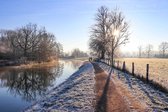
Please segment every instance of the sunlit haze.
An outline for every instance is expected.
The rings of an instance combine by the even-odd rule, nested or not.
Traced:
[[[48,31],[54,33],[58,41],[63,44],[64,52],[70,52],[73,48],[78,48],[84,51],[88,51],[88,45],[91,25],[94,24],[94,18],[98,8],[103,5],[107,6],[111,9],[118,7],[124,14],[127,20],[130,24],[130,31],[131,33],[129,43],[121,48],[122,51],[137,51],[137,46],[141,45],[145,47],[148,43],[154,45],[154,49],[157,50],[159,44],[163,41],[168,41],[168,35],[167,31],[168,27],[168,1],[164,0],[158,1],[160,0],[61,0],[59,1],[53,0],[2,0],[0,2],[1,6],[0,11],[0,29],[11,29],[19,27],[24,25],[30,22],[37,24],[41,26],[45,26]]]

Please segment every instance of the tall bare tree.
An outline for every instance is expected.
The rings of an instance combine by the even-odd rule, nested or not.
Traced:
[[[56,56],[57,56],[57,54],[59,50],[58,50],[59,48],[57,46],[57,42],[55,40],[55,36],[53,34],[49,33],[45,33],[41,38],[42,38],[40,42],[37,50],[38,54],[37,57],[38,55],[38,60],[41,61],[50,60]],[[54,57],[51,57],[52,56]]]
[[[16,42],[19,47],[23,50],[23,56],[26,57],[27,57],[28,53],[28,49],[29,50],[38,45],[40,41],[40,38],[42,34],[40,33],[44,32],[43,33],[46,31],[42,31],[37,29],[37,25],[35,24],[29,24],[17,30],[18,35],[16,37]]]
[[[109,9],[107,7],[103,6],[101,6],[98,10],[98,11],[95,18],[96,23],[92,26],[91,31],[91,36],[90,43],[89,45],[92,50],[97,52],[99,57],[99,58],[104,59],[105,57],[106,50],[106,46],[108,42],[107,41],[107,33],[109,29],[109,24],[108,22],[109,16],[108,12],[109,14]]]
[[[125,18],[121,12],[116,9],[117,10],[109,11],[109,9],[107,7],[103,6],[98,9],[98,12],[96,16],[96,23],[92,28],[91,36],[90,41],[90,47],[92,50],[97,52],[100,58],[104,58],[105,57],[104,55],[106,54],[110,56],[112,63],[113,66],[113,62],[115,53],[120,46],[127,43],[129,39],[129,30],[128,32],[129,27],[128,23],[125,19]]]
[[[125,45],[128,42],[129,38],[129,25],[124,16],[118,9],[113,10],[110,14],[109,21],[110,21],[109,24],[110,30],[109,28],[108,37],[108,42],[109,46],[111,49],[111,56],[112,66],[113,64],[114,56],[116,51],[118,50],[121,45]]]
[[[152,54],[153,46],[154,45],[148,44],[146,47],[146,53],[148,58],[150,58],[151,54]]]
[[[163,58],[165,58],[166,53],[168,50],[168,42],[162,42],[159,46],[159,50]]]

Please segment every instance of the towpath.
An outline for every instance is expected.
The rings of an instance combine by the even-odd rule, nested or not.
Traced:
[[[143,111],[145,112],[145,106],[142,105],[136,100],[131,97],[128,91],[123,91],[125,90],[118,82],[117,80],[116,82],[114,78],[112,81],[112,76],[106,72],[96,63],[92,63],[94,67],[95,71],[95,76],[96,82],[95,86],[96,91],[95,89],[97,95],[96,96],[96,112],[132,112],[133,110],[137,112]],[[123,92],[125,93],[122,93]]]

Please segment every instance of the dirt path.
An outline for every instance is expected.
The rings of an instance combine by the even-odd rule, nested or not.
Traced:
[[[116,85],[116,88],[120,95],[126,99],[127,101],[128,103],[129,101],[129,106],[131,110],[131,111],[138,112],[152,112],[152,110],[148,108],[148,106],[144,103],[146,102],[143,102],[139,100],[138,100],[136,95],[132,95],[132,94],[128,89],[121,81],[121,80],[118,79],[116,75],[113,75],[112,78],[113,83]]]
[[[96,78],[95,76],[96,80],[96,93],[97,93],[96,97],[97,101],[96,108],[96,112],[130,112],[129,104],[128,106],[127,104],[122,96],[120,95],[111,79],[111,75],[109,75],[101,68],[95,63],[93,63],[93,65],[95,70]]]

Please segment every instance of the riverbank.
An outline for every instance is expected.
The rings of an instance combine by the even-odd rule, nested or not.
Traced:
[[[34,104],[25,110],[25,112],[40,111],[47,111],[68,112],[112,112],[110,111],[117,112],[131,112],[132,110],[141,111],[145,111],[146,109],[146,104],[145,106],[140,103],[138,99],[132,99],[132,97],[128,97],[128,93],[127,95],[125,95],[119,91],[123,89],[123,88],[116,84],[116,81],[111,79],[111,75],[108,74],[99,63],[95,63],[85,62],[79,69],[78,71],[73,74],[64,82],[51,91],[48,92],[44,98],[38,101]],[[133,101],[131,104],[130,100]]]
[[[40,111],[45,111],[68,112],[112,112],[139,112],[160,111],[164,111],[168,109],[166,108],[167,102],[167,96],[160,92],[144,84],[139,80],[125,74],[114,69],[112,74],[109,74],[111,68],[107,64],[92,62],[94,63],[86,62],[79,68],[79,70],[72,75],[64,82],[51,91],[47,93],[45,98],[38,101],[34,104],[25,110],[25,112]]]
[[[95,100],[96,102],[95,95],[95,81],[94,77],[95,77],[94,73],[94,69],[91,63],[87,62],[85,62],[79,69],[79,70],[72,75],[64,82],[51,91],[47,93],[45,98],[38,101],[30,107],[25,110],[25,112],[40,111],[49,111],[68,112],[76,112],[80,111],[85,112],[94,112],[95,110]]]
[[[3,69],[3,72],[6,68],[7,70],[14,69],[27,69],[34,68],[49,67],[56,66],[58,64],[58,60],[51,60],[53,61],[46,62],[42,62],[40,63],[31,61],[31,62],[24,64],[15,65],[3,66],[0,67],[0,71],[2,71]]]

